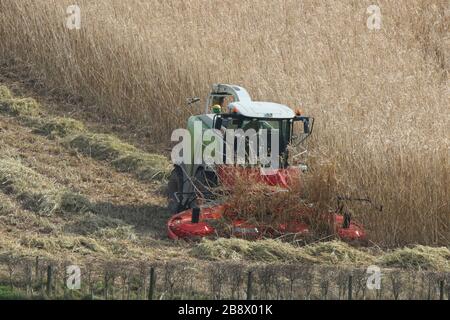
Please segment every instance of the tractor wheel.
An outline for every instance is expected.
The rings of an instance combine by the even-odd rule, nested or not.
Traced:
[[[183,190],[183,173],[180,167],[175,167],[171,173],[168,183],[168,209],[171,214],[176,214],[182,211],[182,209],[180,204],[177,200],[175,193],[184,191]]]

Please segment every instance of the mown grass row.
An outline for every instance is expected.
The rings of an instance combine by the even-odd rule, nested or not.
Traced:
[[[281,263],[279,262],[351,266],[365,266],[376,265],[381,267],[438,271],[443,272],[450,272],[450,250],[444,247],[438,248],[419,246],[401,248],[379,254],[375,254],[363,249],[357,249],[342,242],[336,241],[317,243],[302,247],[295,246],[291,244],[275,240],[265,240],[254,242],[238,239],[221,239],[214,241],[205,240],[191,250],[194,257],[207,260],[226,261],[232,260],[237,261],[244,260],[258,262]]]
[[[11,159],[0,159],[0,191],[5,192],[0,194],[0,226],[7,228],[15,235],[14,239],[5,236],[0,239],[0,246],[5,250],[11,249],[17,254],[32,254],[49,257],[53,254],[58,254],[66,250],[66,254],[85,254],[96,253],[103,254],[107,253],[107,249],[100,245],[93,236],[97,231],[107,232],[106,227],[108,223],[98,223],[90,228],[91,232],[79,233],[77,229],[65,234],[65,226],[53,223],[51,218],[59,214],[77,214],[90,209],[91,205],[85,197],[58,186],[51,181],[35,172],[31,169],[24,166],[17,160]],[[107,220],[107,217],[98,217],[97,220]],[[84,217],[88,214],[93,215],[92,213],[80,214],[80,217]],[[21,234],[23,230],[27,230],[25,234]],[[37,235],[32,231],[38,231]],[[105,230],[100,228],[105,226]]]
[[[65,144],[78,151],[95,159],[109,161],[115,169],[121,172],[129,172],[133,173],[140,179],[145,181],[158,180],[162,180],[167,177],[170,169],[170,163],[164,156],[142,152],[133,146],[123,142],[114,136],[106,134],[95,134],[86,132],[65,138]]]
[[[23,213],[17,209],[13,199],[24,209],[34,213],[39,217],[43,218],[58,215],[70,215],[70,222],[65,225],[62,231],[86,236],[93,236],[97,238],[136,239],[131,226],[127,225],[122,221],[108,216],[104,206],[93,203],[85,196],[62,186],[22,164],[20,160],[10,157],[2,157],[0,161],[0,189],[6,196],[0,195],[0,217],[11,217],[3,220],[15,224]],[[38,218],[27,216],[27,222],[31,224]],[[53,227],[47,229],[53,231]]]
[[[56,224],[47,216],[38,215],[34,212],[28,210],[24,210],[16,200],[12,197],[0,192],[0,226],[4,226],[9,230],[16,230],[20,232],[26,231],[29,232],[36,232],[44,234],[50,234],[58,232],[61,228]]]
[[[121,220],[110,217],[106,207],[89,201],[86,197],[61,186],[22,164],[19,160],[11,158],[0,158],[0,230],[9,230],[7,235],[0,237],[0,246],[3,253],[11,252],[19,256],[27,255],[51,258],[56,256],[62,259],[94,256],[98,259],[107,260],[125,255],[131,259],[140,259],[153,254],[153,247],[149,250],[145,250],[139,241],[133,227]]]
[[[83,196],[68,189],[59,186],[46,177],[25,166],[17,159],[6,157],[0,159],[0,189],[5,193],[13,195],[22,205],[23,207],[40,215],[47,216],[59,213],[79,213],[90,209],[90,201]]]
[[[141,180],[145,181],[162,180],[167,176],[170,170],[170,163],[166,157],[156,154],[152,154],[144,152],[112,135],[106,134],[98,134],[89,132],[81,122],[71,118],[53,117],[46,115],[39,103],[30,98],[20,99],[13,96],[6,86],[0,86],[0,112],[17,118],[24,124],[32,128],[34,133],[40,134],[52,139],[60,139],[62,144],[79,152],[98,160],[108,160],[117,171],[131,173]]]

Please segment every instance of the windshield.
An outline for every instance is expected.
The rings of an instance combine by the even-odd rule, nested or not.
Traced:
[[[268,130],[269,140],[268,138],[269,144],[271,140],[270,137],[272,130],[278,130],[280,138],[280,153],[284,153],[285,150],[290,141],[291,131],[291,120],[272,120],[250,119],[245,119],[242,124],[241,128],[245,131],[249,129],[253,129],[257,132],[260,130],[264,129]]]
[[[232,118],[224,118],[223,121],[223,126],[227,129],[241,129],[245,132],[252,129],[258,132],[263,129],[267,130],[267,136],[268,150],[271,150],[272,130],[278,130],[279,138],[279,144],[280,162],[283,168],[287,166],[288,152],[287,148],[291,140],[292,126],[293,119],[276,119]],[[259,145],[259,139],[258,141],[258,147]]]

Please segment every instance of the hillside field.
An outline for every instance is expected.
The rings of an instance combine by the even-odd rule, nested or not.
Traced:
[[[37,257],[59,264],[72,263],[101,266],[126,263],[136,266],[148,263],[200,265],[231,262],[246,266],[279,264],[285,267],[291,265],[333,266],[340,269],[367,267],[374,264],[393,270],[428,271],[448,275],[450,271],[450,160],[449,4],[443,0],[418,0],[378,1],[383,23],[378,31],[367,27],[369,0],[334,1],[170,0],[79,0],[81,27],[71,30],[66,25],[68,0],[0,0],[0,280],[0,298],[13,286],[11,266],[18,260],[26,261],[25,268]],[[348,203],[353,216],[367,228],[370,244],[368,248],[354,248],[338,241],[312,243],[306,246],[274,240],[253,243],[235,239],[189,243],[167,240],[166,223],[170,216],[166,208],[166,184],[172,167],[169,159],[172,130],[185,127],[188,116],[203,112],[203,100],[213,83],[232,83],[245,87],[255,100],[287,104],[315,118],[314,134],[308,142],[304,160],[318,178],[332,175],[333,192],[350,197],[366,198],[383,207],[382,212],[366,204]],[[202,97],[202,105],[186,107],[186,98]],[[311,192],[322,193],[323,181],[319,181]],[[325,205],[334,209],[336,201],[330,198]]]

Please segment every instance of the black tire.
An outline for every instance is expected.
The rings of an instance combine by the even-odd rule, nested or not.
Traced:
[[[183,191],[183,173],[180,167],[175,167],[171,173],[168,183],[168,190],[167,188],[168,196],[168,209],[171,214],[176,214],[182,211],[182,207],[176,198],[175,193]]]

